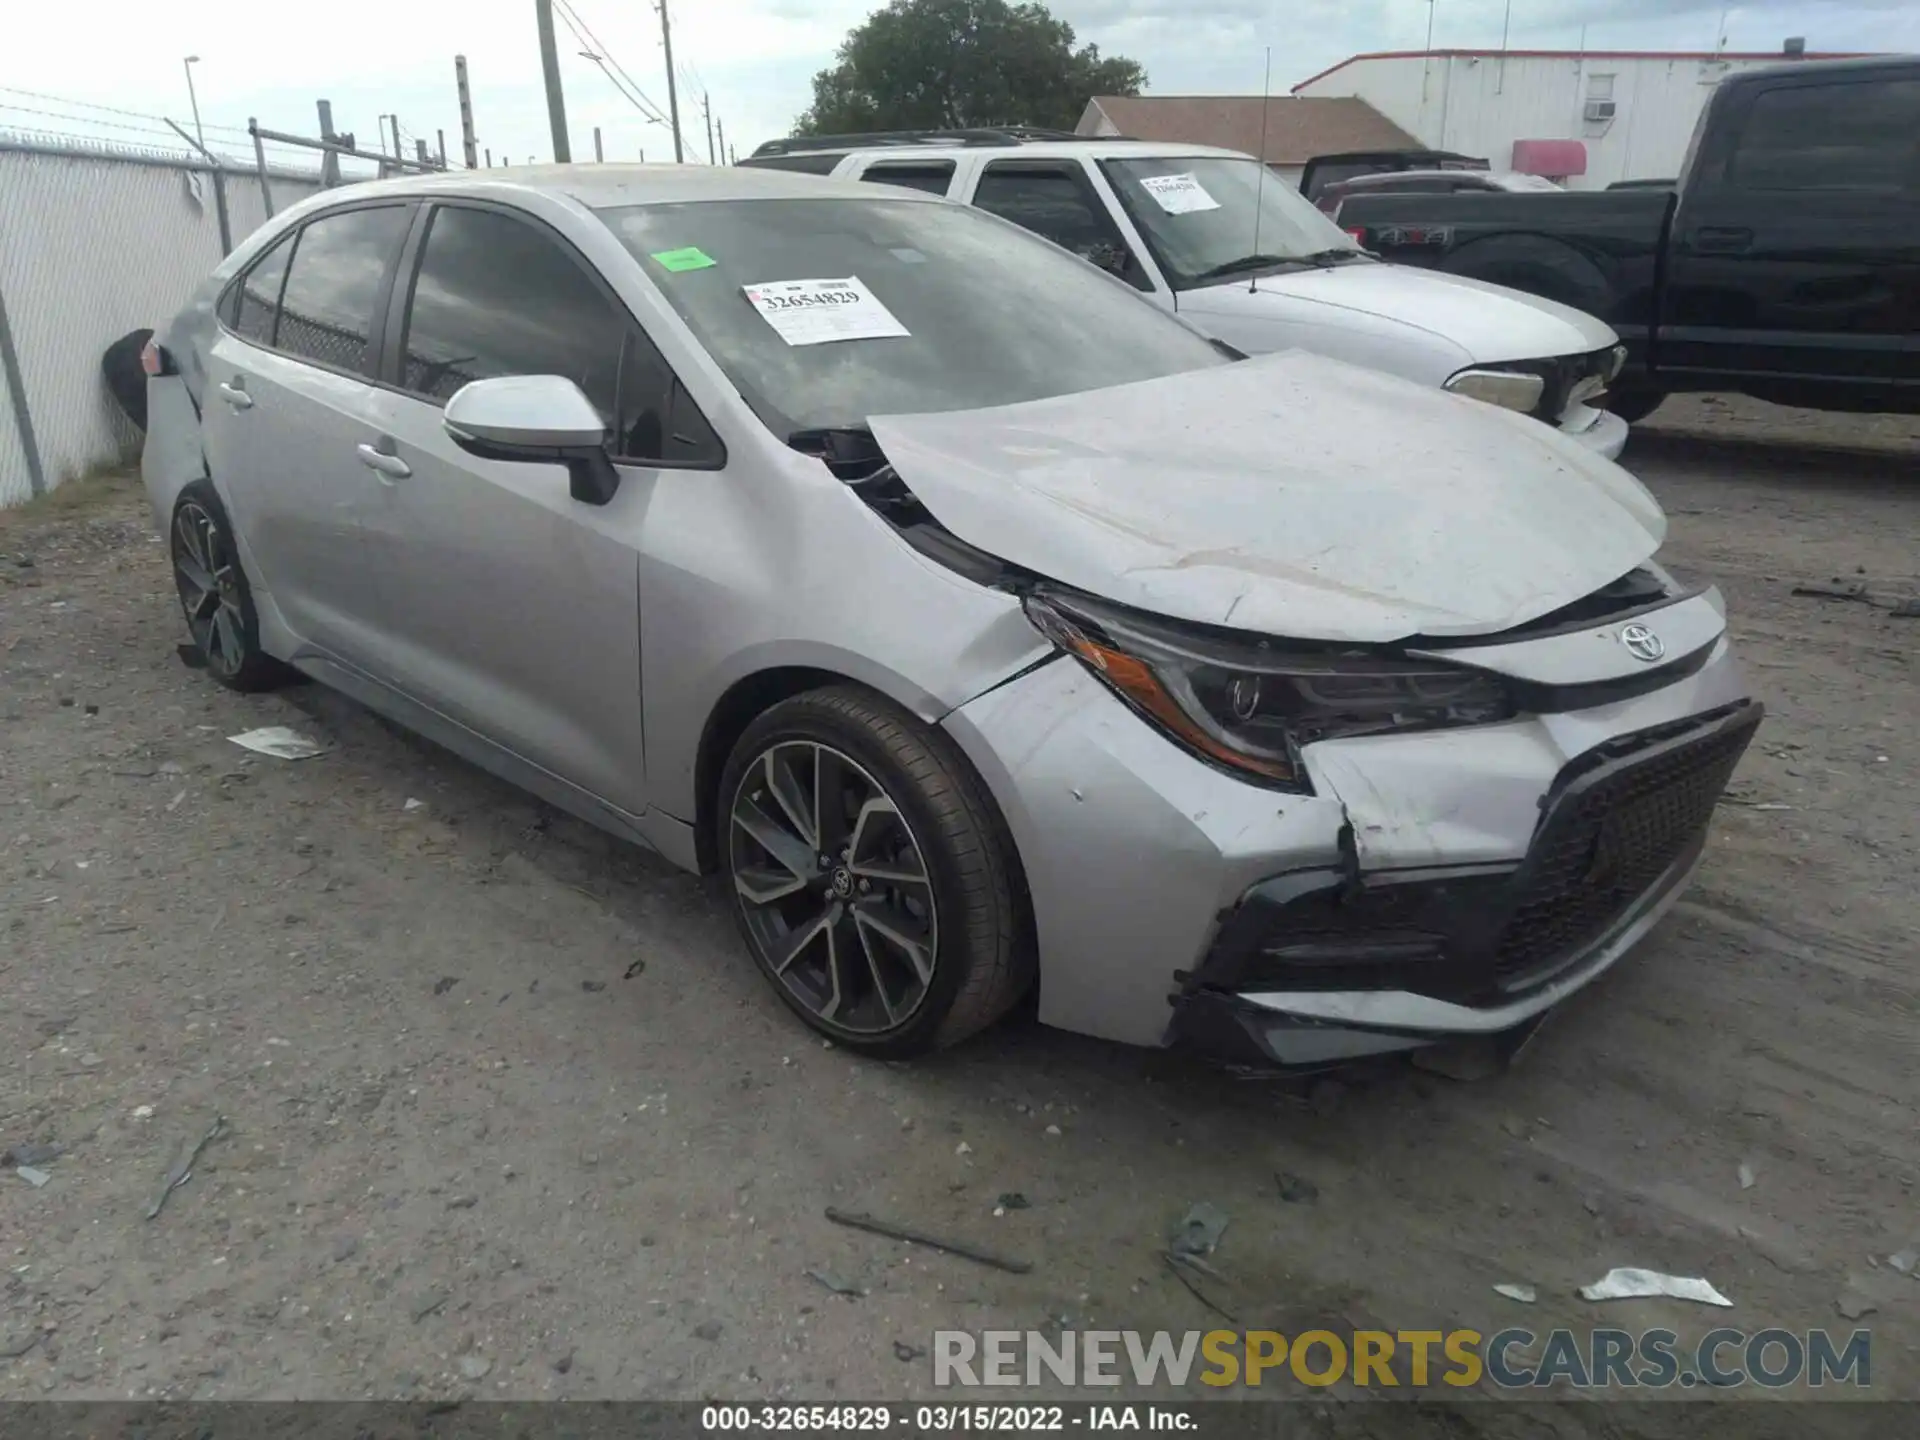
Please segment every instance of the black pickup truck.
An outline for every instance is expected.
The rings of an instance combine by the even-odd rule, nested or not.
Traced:
[[[1678,179],[1666,187],[1560,193],[1391,194],[1348,198],[1336,218],[1360,243],[1390,259],[1498,283],[1576,306],[1610,323],[1628,345],[1630,360],[1613,386],[1612,407],[1631,421],[1649,413],[1669,392],[1737,391],[1775,402],[1844,411],[1920,412],[1920,57],[1792,63],[1731,75],[1720,82],[1699,120]]]

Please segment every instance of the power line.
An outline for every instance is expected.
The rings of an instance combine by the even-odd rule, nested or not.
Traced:
[[[662,124],[668,123],[659,105],[646,94],[567,0],[555,0],[556,11],[580,43],[598,54],[619,78],[614,84],[625,96],[629,87],[633,94],[627,96],[648,118]],[[619,83],[625,81],[625,88]]]

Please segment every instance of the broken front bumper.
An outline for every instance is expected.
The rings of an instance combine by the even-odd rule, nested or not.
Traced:
[[[1316,793],[1303,796],[1250,786],[1171,745],[1072,660],[1055,660],[959,708],[943,722],[985,778],[1008,821],[1028,883],[1040,954],[1040,1018],[1048,1024],[1134,1044],[1198,1043],[1229,1058],[1303,1065],[1520,1025],[1604,970],[1640,938],[1686,883],[1716,797],[1759,717],[1722,637],[1699,667],[1656,690],[1588,708],[1481,727],[1324,742],[1306,753]],[[1662,783],[1648,811],[1635,789],[1668,753],[1681,754],[1682,805]]]
[[[1273,879],[1251,889],[1222,926],[1203,964],[1185,976],[1175,1008],[1175,1036],[1217,1055],[1254,1064],[1302,1065],[1404,1049],[1452,1037],[1497,1034],[1522,1026],[1601,974],[1639,941],[1678,898],[1699,862],[1716,803],[1762,717],[1759,704],[1739,703],[1712,714],[1621,737],[1569,764],[1543,802],[1539,827],[1521,863],[1356,878],[1352,873],[1307,872]]]

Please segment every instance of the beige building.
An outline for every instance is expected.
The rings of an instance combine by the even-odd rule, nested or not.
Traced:
[[[1076,128],[1078,134],[1089,137],[1120,136],[1161,142],[1210,145],[1262,156],[1278,175],[1297,183],[1303,165],[1316,155],[1342,151],[1415,148],[1418,142],[1364,100],[1352,98],[1318,98],[1239,96],[1143,96],[1139,97],[1097,97],[1089,102]]]

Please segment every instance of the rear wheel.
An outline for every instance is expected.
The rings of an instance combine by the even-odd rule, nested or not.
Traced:
[[[1017,1000],[1032,978],[1017,873],[1004,828],[979,782],[947,738],[865,690],[837,687],[806,693],[775,706],[752,724],[736,746],[720,785],[721,847],[736,917],[753,956],[784,1002],[819,1033],[863,1052],[896,1059],[953,1044],[992,1023]]]
[[[212,677],[229,688],[243,692],[258,692],[285,682],[293,672],[260,649],[257,614],[223,503],[209,481],[197,480],[184,487],[175,503],[169,537],[171,558],[176,586],[192,639]]]

